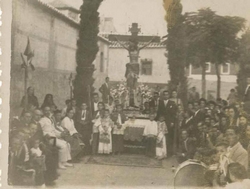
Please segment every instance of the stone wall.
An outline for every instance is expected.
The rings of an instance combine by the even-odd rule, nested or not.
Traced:
[[[27,44],[27,38],[29,37],[32,49],[35,51],[35,55],[33,59],[33,63],[36,69],[34,72],[30,71],[30,76],[28,80],[28,86],[33,86],[40,105],[42,104],[44,97],[48,92],[54,95],[54,100],[59,109],[60,108],[64,107],[64,101],[70,97],[69,80],[68,80],[70,73],[75,73],[76,63],[75,57],[79,30],[79,25],[62,16],[58,15],[59,13],[45,5],[37,3],[37,1],[25,0],[13,0],[12,36],[11,80],[11,94],[10,98],[11,116],[18,115],[21,111],[19,107],[21,99],[24,94],[24,70],[21,69],[22,60],[20,54],[24,52]],[[95,81],[95,86],[99,86],[106,76],[108,61],[108,42],[99,41],[100,49],[104,52],[106,72],[99,75],[101,76]],[[99,68],[96,66],[95,76],[99,74]],[[94,63],[98,62],[99,55]]]

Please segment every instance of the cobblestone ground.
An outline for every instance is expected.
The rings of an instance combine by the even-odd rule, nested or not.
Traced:
[[[174,158],[170,158],[163,161],[163,167],[161,168],[134,167],[124,166],[97,165],[95,164],[85,164],[89,157],[85,157],[81,163],[74,164],[74,167],[67,168],[66,170],[59,170],[60,176],[56,183],[56,188],[71,188],[70,186],[74,186],[73,188],[82,188],[103,187],[114,188],[120,187],[153,188],[173,188],[173,182],[174,174],[171,169],[173,165],[177,165]]]

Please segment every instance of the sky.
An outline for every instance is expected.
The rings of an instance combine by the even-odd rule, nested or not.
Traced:
[[[141,28],[142,34],[146,35],[148,34],[153,35],[157,34],[162,36],[167,34],[167,27],[166,23],[164,19],[165,11],[162,5],[163,0],[103,0],[103,1],[99,9],[100,15],[103,17],[113,17],[115,27],[118,33],[127,33],[129,27],[133,22],[137,22]],[[215,11],[220,15],[237,16],[244,17],[250,24],[250,0],[181,0],[183,7],[183,12],[189,12],[196,11],[202,8],[208,7]],[[62,0],[76,7],[80,7],[82,0]],[[44,0],[42,1],[49,2],[54,0]]]

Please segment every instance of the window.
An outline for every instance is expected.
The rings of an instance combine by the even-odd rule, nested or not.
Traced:
[[[100,54],[100,72],[104,72],[104,54],[102,51]]]
[[[221,74],[230,74],[230,65],[231,64],[227,63],[221,66]]]
[[[141,74],[144,75],[152,75],[152,60],[147,59],[143,59],[142,61],[141,59]]]
[[[206,63],[206,73],[210,73],[211,71],[211,63],[207,62],[209,63]]]

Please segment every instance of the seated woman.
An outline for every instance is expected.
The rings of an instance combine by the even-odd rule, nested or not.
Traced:
[[[56,106],[53,99],[53,95],[51,94],[46,94],[45,98],[44,99],[42,106],[41,104],[41,109],[43,109],[47,106],[51,108],[53,107],[57,107]]]
[[[112,153],[112,137],[111,133],[112,129],[114,126],[114,124],[110,117],[109,110],[105,110],[104,113],[103,117],[100,119],[98,124],[99,126],[99,140],[98,153],[103,154],[108,154]]]
[[[61,111],[59,110],[55,111],[54,114],[55,125],[56,129],[60,131],[62,134],[61,136],[63,140],[64,140],[69,143],[71,148],[70,153],[71,153],[72,161],[70,162],[78,162],[80,161],[79,157],[83,154],[83,150],[84,144],[80,138],[81,137],[79,133],[76,130],[74,125],[74,121],[72,120],[73,114],[73,110],[69,109],[68,108],[66,115],[66,116],[61,122]]]
[[[66,117],[62,120],[61,124],[63,128],[68,130],[71,137],[72,135],[75,138],[77,138],[80,144],[80,145],[84,145],[81,139],[80,139],[81,137],[80,132],[79,134],[75,127],[74,120],[72,119],[74,115],[74,110],[71,108],[67,110]]]

